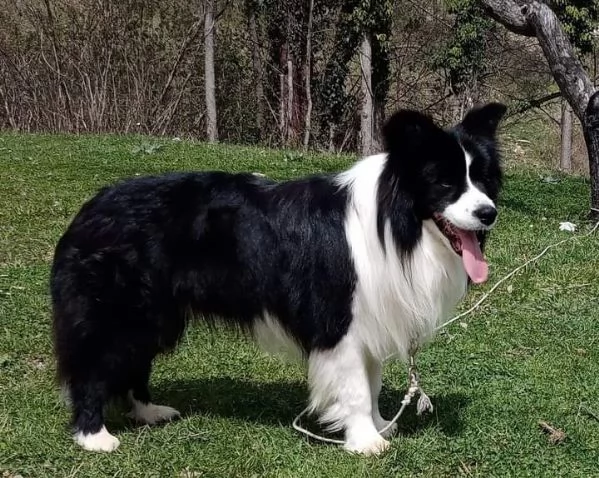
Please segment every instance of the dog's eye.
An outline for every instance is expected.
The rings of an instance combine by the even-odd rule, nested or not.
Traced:
[[[447,189],[452,187],[452,185],[450,184],[448,184],[444,183],[446,184],[441,184],[441,187],[446,188],[447,188]]]

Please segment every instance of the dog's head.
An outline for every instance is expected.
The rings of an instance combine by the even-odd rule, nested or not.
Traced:
[[[419,220],[433,219],[456,253],[463,256],[466,269],[474,283],[486,280],[486,263],[483,264],[481,248],[486,232],[495,225],[497,214],[496,204],[502,180],[499,156],[495,138],[498,125],[506,110],[505,106],[497,103],[491,103],[471,110],[460,124],[448,130],[443,129],[436,125],[430,117],[414,111],[400,111],[391,117],[384,127],[384,135],[389,156],[387,166],[403,190],[408,192],[415,214]]]

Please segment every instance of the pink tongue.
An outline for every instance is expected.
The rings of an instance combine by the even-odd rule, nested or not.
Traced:
[[[458,229],[456,228],[462,244],[462,258],[465,269],[473,283],[479,284],[485,282],[488,277],[488,265],[483,255],[476,236],[475,232]]]

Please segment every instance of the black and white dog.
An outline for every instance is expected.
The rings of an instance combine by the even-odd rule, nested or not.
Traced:
[[[384,129],[387,153],[364,158],[345,172],[277,183],[254,175],[217,172],[184,173],[134,179],[104,189],[84,205],[57,245],[51,279],[55,340],[59,378],[71,398],[76,442],[89,451],[112,451],[120,444],[104,425],[103,408],[112,397],[129,396],[134,419],[151,424],[179,416],[178,410],[151,403],[148,384],[154,356],[175,347],[189,319],[195,316],[239,326],[267,348],[285,346],[301,355],[307,364],[311,408],[331,429],[344,430],[347,450],[372,455],[386,449],[390,443],[378,432],[387,424],[378,409],[382,363],[390,354],[406,360],[411,342],[423,343],[451,312],[465,293],[469,279],[477,284],[487,279],[487,265],[480,249],[486,233],[496,222],[496,203],[501,183],[500,162],[495,140],[497,126],[505,112],[504,105],[493,103],[471,111],[458,126],[444,131],[428,117],[414,111],[400,111],[390,118]]]

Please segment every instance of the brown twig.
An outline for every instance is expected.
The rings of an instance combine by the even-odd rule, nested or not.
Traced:
[[[599,414],[598,414],[584,404],[581,403],[579,406],[579,411],[581,411],[592,418],[593,418],[599,422]]]
[[[548,423],[544,421],[539,421],[539,425],[544,432],[548,434],[548,440],[551,444],[556,445],[562,443],[567,437],[566,433],[562,430],[555,428]]]

